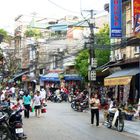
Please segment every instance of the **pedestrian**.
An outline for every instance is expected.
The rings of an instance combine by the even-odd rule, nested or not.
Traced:
[[[42,99],[39,91],[38,90],[34,96],[33,101],[35,111],[35,115],[36,117],[40,117],[41,109],[41,99]]]
[[[90,98],[91,114],[91,125],[95,124],[94,123],[94,115],[96,115],[96,126],[99,126],[99,110],[100,100],[98,99],[98,95],[96,94],[92,94]]]
[[[41,100],[42,100],[42,104],[45,104],[46,98],[46,92],[44,88],[42,88],[40,92]]]
[[[16,89],[13,85],[10,89],[11,94],[13,98],[14,99],[16,95]]]
[[[29,118],[30,107],[31,101],[31,97],[27,91],[26,91],[24,96],[23,97],[23,102],[25,110],[24,111],[24,116],[25,118]]]

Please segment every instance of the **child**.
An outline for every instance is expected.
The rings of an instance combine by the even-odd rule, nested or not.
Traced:
[[[40,117],[41,107],[41,99],[42,99],[40,95],[40,92],[38,90],[37,93],[34,97],[33,100],[33,102],[35,106],[34,109],[35,107],[35,116]]]

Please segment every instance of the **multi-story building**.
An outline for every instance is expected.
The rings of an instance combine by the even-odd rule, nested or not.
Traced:
[[[133,19],[134,21],[133,12],[133,8],[132,6],[133,4],[131,0],[123,0],[122,9],[122,38],[117,38],[111,39],[112,45],[112,47],[110,59],[110,65],[106,66],[112,74],[110,76],[106,77],[104,81],[105,86],[109,86],[110,88],[114,89],[115,94],[114,96],[120,101],[127,102],[128,100],[134,102],[138,101],[138,98],[140,98],[140,84],[139,86],[140,69],[139,65],[140,61],[140,55],[137,54],[140,53],[140,39],[136,36],[135,35],[133,28]],[[107,4],[106,7],[107,9]]]

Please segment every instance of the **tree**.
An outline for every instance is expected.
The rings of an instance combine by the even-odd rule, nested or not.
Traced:
[[[97,45],[104,46],[110,46],[109,30],[109,25],[107,24],[105,24],[103,28],[101,28],[97,34],[95,36],[96,39],[95,40]],[[97,58],[98,66],[100,66],[108,62],[109,61],[110,51],[110,50],[106,48],[102,49],[97,49],[99,48],[95,49],[95,57]]]
[[[75,67],[78,71],[81,76],[85,77],[85,79],[87,79],[88,73],[88,64],[89,52],[87,48],[86,50],[82,50],[78,55],[75,60]]]
[[[111,51],[107,49],[107,50],[105,49],[101,50],[103,49],[99,49],[95,46],[98,45],[101,46],[108,45],[110,44],[109,31],[109,27],[106,23],[103,28],[99,30],[99,32],[95,35],[96,41],[95,45],[94,44],[95,48],[95,56],[97,59],[98,66],[100,66],[108,62],[109,60],[110,52]],[[75,67],[79,73],[81,75],[87,79],[88,73],[88,67],[89,63],[88,65],[89,52],[87,48],[86,50],[82,50],[77,56],[75,62]]]
[[[3,29],[0,29],[0,43],[1,43],[3,39],[7,40],[8,36],[7,32]]]
[[[40,30],[36,29],[29,29],[27,30],[26,30],[24,34],[25,34],[26,37],[33,37],[38,38],[42,37],[42,34]]]

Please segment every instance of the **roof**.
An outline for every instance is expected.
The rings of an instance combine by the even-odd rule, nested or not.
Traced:
[[[13,79],[15,79],[23,75],[28,73],[30,71],[26,71],[18,73],[15,74]]]
[[[138,68],[132,68],[130,69],[125,69],[118,71],[115,72],[107,77],[105,78],[114,78],[119,77],[132,76],[137,74],[140,73],[140,69]]]

